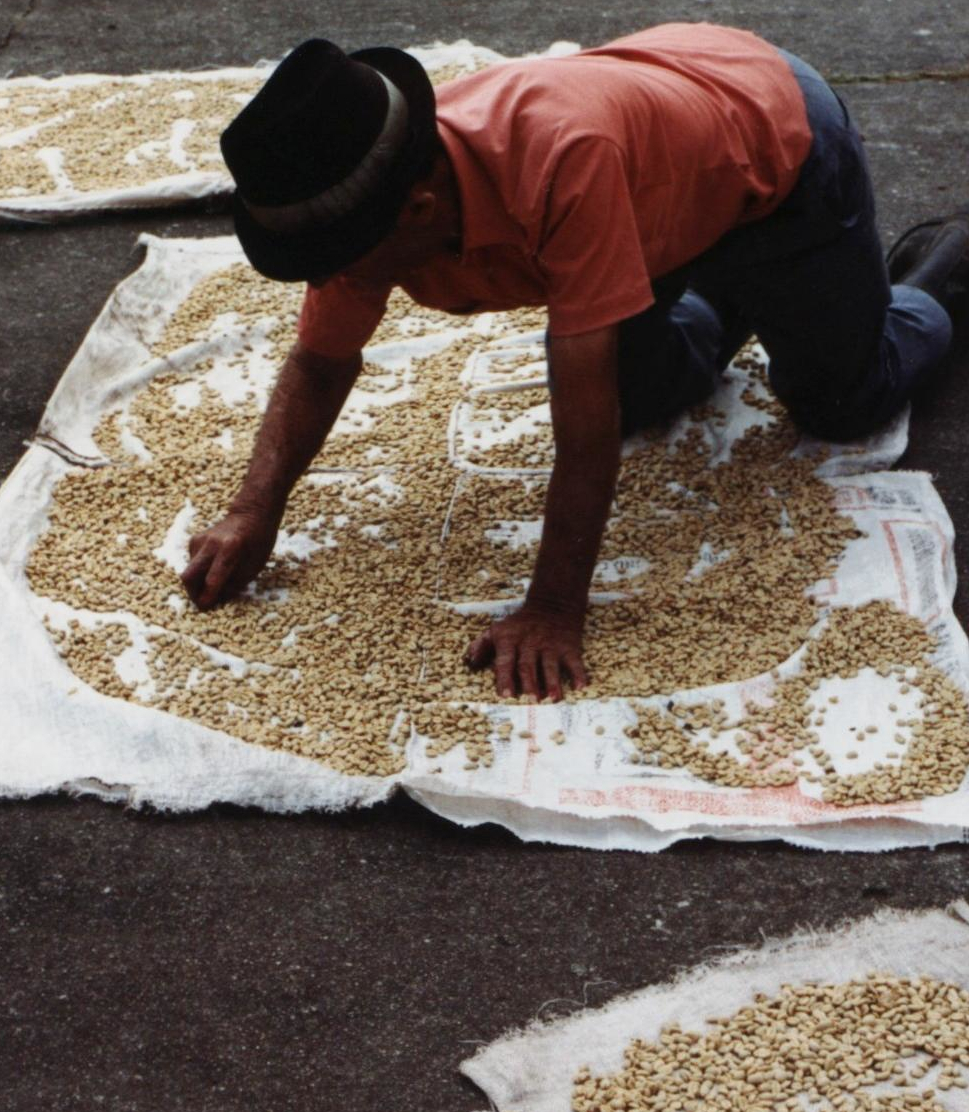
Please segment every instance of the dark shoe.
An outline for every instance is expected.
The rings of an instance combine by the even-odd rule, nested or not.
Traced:
[[[893,282],[913,286],[924,290],[947,308],[957,299],[969,292],[969,208],[963,208],[936,222],[928,221],[909,229],[888,253],[889,274]]]
[[[944,219],[940,217],[928,220],[914,225],[905,231],[888,250],[886,257],[889,275],[892,284],[898,283],[904,274],[911,270],[915,263],[936,234]]]

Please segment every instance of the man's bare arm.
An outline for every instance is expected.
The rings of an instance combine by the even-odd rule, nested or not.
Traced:
[[[611,327],[575,336],[550,338],[549,353],[552,385],[551,406],[556,449],[555,462],[548,489],[542,537],[532,582],[521,610],[494,624],[468,649],[468,662],[475,668],[493,662],[498,693],[508,697],[518,690],[527,695],[561,698],[566,676],[578,687],[587,683],[580,649],[588,592],[618,473],[621,443],[616,363],[616,328]]]
[[[260,572],[272,550],[290,491],[324,443],[361,369],[361,355],[335,361],[309,351],[297,341],[284,361],[256,439],[247,474],[225,517],[207,530],[192,537],[189,545],[190,561],[182,575],[183,584],[194,603],[204,610],[236,594]]]

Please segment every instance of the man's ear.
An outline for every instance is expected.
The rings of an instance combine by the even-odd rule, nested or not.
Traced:
[[[426,227],[431,224],[436,214],[438,206],[438,199],[435,191],[429,189],[425,183],[418,183],[411,190],[406,200],[398,221],[398,227],[409,228]]]

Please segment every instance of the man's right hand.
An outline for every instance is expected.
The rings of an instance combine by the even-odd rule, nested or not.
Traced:
[[[181,578],[188,595],[200,609],[207,609],[239,593],[260,572],[271,554],[290,490],[320,449],[338,415],[363,364],[360,353],[335,360],[309,351],[297,340],[283,363],[259,430],[245,479],[226,516],[212,527],[192,537],[189,546],[190,561]]]
[[[238,594],[264,567],[273,549],[279,526],[279,518],[274,515],[255,512],[230,511],[224,518],[208,529],[193,536],[189,542],[190,561],[180,577],[189,596],[199,609],[205,610]]]

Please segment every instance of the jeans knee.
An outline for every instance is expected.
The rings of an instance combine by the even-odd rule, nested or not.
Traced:
[[[853,376],[842,374],[823,375],[819,368],[781,367],[772,359],[769,368],[769,380],[775,394],[798,429],[818,439],[839,443],[852,441],[868,435],[889,421],[902,406],[907,398],[896,397],[895,377],[883,350],[878,355],[859,367]]]

